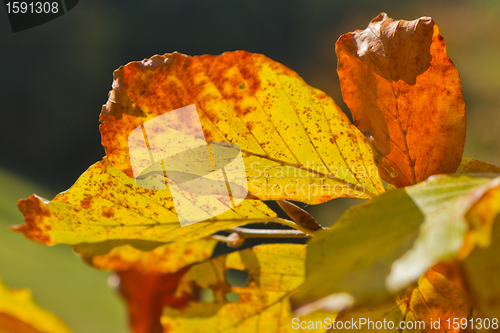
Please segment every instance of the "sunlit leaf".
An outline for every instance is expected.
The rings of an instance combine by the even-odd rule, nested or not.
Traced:
[[[377,162],[382,167],[381,174],[385,180],[399,187],[415,184],[434,174],[454,173],[459,165],[464,146],[466,121],[464,104],[458,72],[446,53],[444,39],[440,34],[437,26],[431,18],[425,17],[412,21],[395,21],[383,13],[371,21],[367,29],[341,35],[336,45],[338,60],[338,71],[344,100],[352,112],[355,122],[361,130],[370,132],[374,146],[380,155]]]
[[[480,216],[475,207],[480,204],[483,219],[492,219],[498,213],[497,204],[490,200],[486,200],[484,196],[500,187],[500,178],[480,178],[461,175],[441,175],[430,177],[427,181],[402,189],[392,190],[362,205],[352,207],[328,230],[322,231],[309,242],[307,254],[307,279],[299,292],[291,297],[292,303],[306,313],[329,304],[329,297],[338,293],[347,293],[353,296],[358,304],[376,304],[386,299],[392,293],[400,291],[415,281],[426,271],[438,262],[466,255],[475,244],[471,241],[470,234],[474,234],[473,221]]]
[[[39,307],[34,301],[30,291],[26,289],[18,289],[12,290],[8,288],[0,281],[0,332],[11,333],[71,333],[71,331],[64,322],[53,314]]]
[[[169,190],[151,190],[138,187],[134,180],[114,168],[106,158],[88,169],[68,191],[60,193],[51,201],[34,196],[18,202],[18,206],[25,217],[25,224],[11,228],[21,232],[30,239],[50,245],[60,243],[75,245],[83,243],[95,243],[110,240],[140,240],[162,242],[187,242],[205,237],[220,230],[249,223],[260,222],[277,221],[276,214],[265,205],[262,201],[248,198],[233,209],[208,220],[182,227],[181,228]]]
[[[113,88],[100,116],[102,140],[107,156],[116,168],[133,177],[130,159],[128,137],[135,128],[160,115],[192,104],[196,106],[206,140],[210,142],[231,142],[241,147],[247,174],[249,191],[262,200],[290,199],[310,203],[319,203],[338,197],[370,198],[384,191],[376,168],[371,149],[364,136],[351,122],[328,95],[307,85],[295,72],[263,55],[237,51],[215,56],[208,55],[191,57],[176,53],[155,56],[140,62],[132,62],[115,71]]]
[[[471,307],[470,303],[462,291],[446,278],[433,270],[428,270],[418,281],[417,286],[409,288],[398,298],[376,306],[349,310],[336,317],[339,322],[354,322],[358,323],[357,329],[348,330],[352,332],[371,332],[375,330],[379,332],[413,332],[418,333],[437,332],[460,333],[462,325],[466,326]]]
[[[180,309],[165,308],[162,320],[165,332],[199,333],[226,332],[259,332],[263,333],[296,332],[292,325],[292,317],[288,298],[304,280],[305,268],[305,245],[275,244],[259,246],[222,256],[201,264],[195,265],[183,277],[176,293],[191,293],[196,288],[205,288],[213,291],[215,302],[192,302],[187,307]],[[230,269],[247,272],[249,278],[244,286],[231,286],[226,279],[226,272]],[[318,312],[299,320],[322,320],[327,317],[334,318],[334,314]],[[239,300],[232,302],[228,301],[231,294]],[[307,331],[324,333],[325,329],[311,330]]]

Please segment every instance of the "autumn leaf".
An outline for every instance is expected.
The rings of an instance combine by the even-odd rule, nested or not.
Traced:
[[[7,287],[0,280],[0,332],[11,333],[70,333],[72,332],[63,321],[50,312],[46,311],[35,304],[31,292],[26,289],[18,289],[12,290]]]
[[[213,290],[215,302],[191,302],[187,307],[180,309],[166,308],[162,318],[162,322],[165,332],[173,333],[178,332],[202,333],[221,332],[241,332],[246,331],[267,333],[284,332],[295,332],[292,326],[292,319],[288,298],[304,280],[305,270],[304,264],[305,254],[305,245],[271,244],[258,246],[215,258],[207,262],[195,265],[183,276],[176,293],[181,295],[185,293],[193,293],[198,288],[208,288]],[[225,272],[230,269],[248,272],[248,280],[244,286],[231,286],[226,279]],[[334,314],[322,312],[317,312],[299,320],[323,320],[327,317],[333,318]],[[227,301],[226,296],[231,293],[238,294],[238,300],[234,302]],[[307,331],[324,333],[325,329],[311,330]]]
[[[99,269],[112,270],[116,271],[116,275],[119,279],[119,290],[127,304],[131,327],[134,333],[159,333],[163,332],[160,320],[164,306],[179,308],[186,306],[188,301],[198,300],[199,296],[197,292],[175,296],[175,292],[180,279],[192,264],[206,260],[211,256],[217,241],[208,238],[190,242],[160,243],[141,241],[108,241],[100,243],[92,243],[78,244],[73,247],[88,263]]]
[[[320,203],[338,197],[370,198],[384,191],[375,164],[370,146],[363,134],[354,126],[329,96],[321,91],[307,85],[294,71],[262,55],[238,51],[215,56],[208,55],[191,57],[177,53],[157,55],[139,62],[132,62],[114,72],[113,88],[100,116],[102,142],[109,160],[118,169],[133,178],[128,138],[132,131],[155,117],[192,104],[196,105],[205,137],[208,142],[232,142],[241,148],[247,174],[249,191],[262,200],[288,199],[311,203]]]
[[[500,174],[500,167],[486,162],[470,158],[462,158],[462,159],[456,173],[496,173]]]
[[[417,333],[440,332],[457,333],[461,332],[461,325],[454,325],[454,320],[459,323],[463,321],[467,322],[471,308],[471,304],[463,292],[450,281],[440,274],[430,269],[418,281],[417,285],[409,287],[401,296],[377,306],[354,309],[346,311],[338,315],[337,320],[342,323],[349,322],[365,323],[357,326],[359,329],[348,330],[354,332],[370,332],[377,328],[375,325],[382,328],[376,331],[383,332],[405,332],[409,331]],[[369,326],[369,321],[373,323]]]
[[[183,227],[180,226],[172,198],[168,190],[153,190],[137,187],[135,181],[113,167],[106,158],[88,169],[68,191],[60,193],[51,201],[35,196],[19,201],[18,205],[25,218],[25,225],[10,227],[33,240],[50,245],[61,243],[73,245],[84,243],[96,243],[112,240],[138,240],[158,242],[187,242],[206,237],[218,231],[249,223],[279,221],[275,213],[261,201],[256,199],[246,199],[236,207],[208,220]]]
[[[499,213],[498,204],[493,200],[489,200],[490,193],[496,193],[500,187],[500,178],[481,178],[462,175],[438,175],[416,185],[390,191],[364,204],[350,208],[330,229],[321,232],[309,242],[307,253],[307,278],[298,293],[292,296],[291,301],[295,308],[300,308],[297,313],[306,313],[327,306],[333,295],[346,293],[352,296],[358,304],[377,304],[416,281],[421,275],[438,262],[455,258],[464,258],[479,243],[480,237],[474,236],[487,228],[474,227],[476,219],[491,221]]]
[[[149,242],[119,241],[125,245],[121,245],[117,242],[89,243],[78,244],[73,247],[76,252],[81,255],[83,259],[96,268],[115,271],[124,271],[134,269],[144,273],[159,274],[175,273],[182,268],[194,263],[208,259],[212,254],[218,241],[207,238],[189,242],[159,243]]]
[[[486,235],[490,235],[489,239],[485,237],[488,241],[483,242],[470,253],[461,263],[461,269],[466,287],[474,306],[483,317],[500,320],[500,259],[499,255],[500,251],[500,215],[498,215],[500,210],[500,189],[496,188],[487,192],[484,199],[476,204],[474,214],[476,221],[484,222],[475,226],[485,228]],[[495,221],[491,220],[492,211],[497,214]],[[496,207],[489,207],[483,202],[487,201]]]
[[[459,165],[464,146],[466,121],[464,104],[458,72],[446,53],[444,39],[440,34],[437,26],[431,18],[425,17],[412,21],[395,21],[383,13],[371,21],[367,29],[361,30],[342,35],[337,42],[338,70],[343,97],[352,112],[355,123],[362,131],[369,131],[378,155],[377,160],[383,179],[399,187],[418,183],[435,174],[454,173]]]
[[[186,306],[189,301],[198,300],[199,296],[197,292],[189,294],[186,293],[179,296],[174,295],[179,281],[188,269],[188,266],[176,272],[167,274],[157,273],[146,273],[134,268],[124,271],[117,272],[120,282],[119,289],[125,300],[128,308],[131,327],[134,333],[162,333],[163,329],[160,320],[163,308],[167,306],[174,308],[181,308]]]
[[[472,244],[476,244],[480,247],[486,248],[492,244],[492,232],[495,219],[500,212],[500,186],[495,186],[482,193],[481,197],[471,208],[466,215],[470,225],[470,231],[468,234],[469,249],[472,249]]]
[[[102,142],[108,156],[91,166],[70,189],[49,201],[34,195],[17,203],[26,220],[24,225],[11,227],[31,239],[48,245],[69,243],[81,257],[95,268],[115,271],[120,280],[119,289],[128,307],[132,329],[136,333],[285,332],[306,331],[325,332],[328,320],[367,319],[426,324],[415,332],[460,332],[459,328],[430,328],[431,321],[453,319],[500,318],[500,263],[496,256],[500,249],[500,168],[478,160],[461,158],[465,139],[465,111],[458,72],[447,55],[444,42],[435,23],[427,16],[414,21],[394,21],[382,12],[366,29],[343,35],[336,44],[342,93],[358,127],[354,126],[329,96],[305,83],[295,72],[263,55],[240,51],[192,57],[175,52],[128,64],[115,71],[112,91],[100,114]],[[211,258],[218,238],[238,247],[244,239],[213,235],[219,231],[258,222],[277,222],[293,226],[311,238],[307,246],[287,244],[262,245]],[[0,331],[52,333],[35,325],[54,323],[55,332],[70,332],[45,312],[28,317],[31,305],[12,306],[17,292],[3,291],[0,284]],[[322,228],[308,212],[287,200],[316,204],[340,197],[372,199],[347,211],[330,229]],[[174,204],[175,186],[218,171],[236,156],[241,164],[208,183],[215,188],[222,186],[231,196],[193,192],[182,199],[186,206]],[[161,181],[165,188],[142,186],[143,176],[137,176],[136,161],[148,169],[147,175]],[[176,120],[177,132],[166,135],[161,127],[148,126],[170,116]],[[208,219],[184,221],[179,207],[192,207]],[[281,219],[262,200],[274,200],[295,222]],[[198,127],[194,141],[205,151],[184,149],[185,134],[193,132]],[[242,184],[227,176],[240,171],[245,166]],[[248,277],[238,285],[230,277],[235,271]],[[177,112],[185,107],[197,115],[194,119]],[[378,173],[377,165],[389,186],[386,193]],[[179,178],[177,183],[167,173],[166,164]],[[233,189],[245,187],[244,195],[234,196]],[[221,157],[213,152],[218,149],[232,153]],[[162,170],[156,155],[159,151],[173,161],[160,157]],[[294,327],[295,320],[311,325]],[[214,301],[204,297],[211,292]],[[215,212],[220,205],[226,212]]]

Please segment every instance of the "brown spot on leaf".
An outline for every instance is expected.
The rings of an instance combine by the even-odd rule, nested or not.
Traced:
[[[103,211],[103,215],[108,218],[110,218],[114,217],[115,214],[113,209],[109,208],[104,208]]]
[[[92,196],[89,194],[85,194],[84,198],[81,202],[81,206],[86,209],[90,209],[92,206]]]

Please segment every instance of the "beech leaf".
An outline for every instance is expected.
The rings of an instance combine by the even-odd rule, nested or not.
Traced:
[[[196,291],[190,294],[185,293],[181,295],[175,294],[179,281],[188,269],[188,266],[176,272],[167,274],[157,273],[146,273],[134,268],[124,271],[118,271],[120,282],[119,290],[125,299],[128,308],[131,327],[134,333],[162,333],[163,329],[160,320],[163,308],[167,306],[174,308],[181,308],[186,306],[190,300],[198,300],[199,295]]]
[[[87,170],[68,191],[60,193],[51,202],[33,195],[29,199],[19,200],[18,205],[25,218],[25,225],[10,227],[14,230],[21,232],[30,239],[50,245],[61,243],[73,245],[84,243],[97,243],[110,240],[138,240],[158,242],[187,242],[206,237],[217,231],[249,223],[279,221],[275,213],[260,200],[249,198],[244,200],[236,207],[208,220],[182,227],[180,226],[172,198],[168,189],[158,190],[145,189],[136,185],[134,179],[115,169],[105,157],[101,162],[96,163]]]
[[[369,131],[378,155],[377,160],[383,179],[399,187],[418,183],[435,174],[454,173],[459,165],[464,146],[466,124],[465,109],[458,72],[447,54],[444,39],[440,34],[437,26],[431,18],[423,17],[413,21],[393,20],[383,13],[371,21],[367,29],[353,32],[342,35],[337,42],[338,70],[343,98],[353,114],[354,121],[362,131]]]
[[[100,116],[102,142],[111,163],[118,169],[133,178],[128,138],[132,131],[155,117],[189,105],[195,104],[207,142],[231,142],[241,148],[248,180],[248,190],[262,200],[287,199],[317,204],[338,197],[370,198],[384,191],[373,157],[371,148],[365,137],[349,120],[332,99],[323,92],[308,85],[292,70],[262,55],[238,51],[215,56],[208,55],[192,57],[177,53],[157,55],[139,62],[132,62],[114,72],[113,88]]]
[[[321,231],[308,243],[307,258],[307,278],[298,293],[292,296],[291,301],[295,308],[300,308],[299,313],[306,313],[328,306],[329,298],[339,293],[347,293],[353,296],[357,304],[376,304],[382,302],[391,295],[402,290],[415,281],[427,270],[440,261],[465,257],[475,245],[479,245],[477,234],[481,234],[481,227],[474,227],[476,219],[492,221],[500,209],[496,201],[488,199],[491,193],[496,193],[500,187],[500,178],[482,178],[463,175],[436,175],[419,184],[401,189],[392,190],[364,204],[350,208],[329,230]]]

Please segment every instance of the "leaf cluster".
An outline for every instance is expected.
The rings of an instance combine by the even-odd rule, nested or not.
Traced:
[[[263,55],[240,51],[191,57],[178,53],[159,55],[125,65],[114,72],[113,88],[100,116],[100,130],[107,157],[91,166],[70,189],[49,200],[34,195],[17,203],[26,220],[24,225],[11,227],[34,241],[49,245],[67,243],[94,268],[115,271],[120,281],[119,289],[128,307],[132,330],[137,333],[170,332],[295,332],[292,320],[308,323],[347,322],[363,318],[375,321],[424,322],[426,326],[418,332],[431,332],[431,322],[439,320],[443,327],[448,320],[500,319],[500,167],[462,156],[465,139],[466,118],[459,74],[446,52],[444,40],[432,18],[423,17],[413,21],[395,21],[383,13],[372,20],[367,28],[342,35],[336,45],[342,94],[354,118],[354,125],[327,94],[306,84],[297,73]],[[136,128],[161,114],[195,104],[207,142],[229,142],[241,148],[250,193],[239,205],[207,220],[181,227],[170,190],[146,189],[135,184],[128,135]],[[317,204],[343,196],[370,200],[350,209],[330,228],[321,227],[310,214],[287,200]],[[68,332],[68,328],[53,319],[26,319],[22,314],[2,310],[1,304],[14,296],[7,291],[0,299],[0,331],[15,321],[32,325],[33,332]],[[265,244],[216,256],[213,249],[220,242],[239,248],[248,237],[309,237],[307,244]],[[471,325],[467,327],[445,327],[446,332],[495,332],[499,326],[479,327]],[[242,225],[278,222],[295,230],[251,229]],[[193,194],[189,199],[203,210],[218,198]],[[265,200],[276,200],[290,219],[284,219],[266,205]],[[328,326],[313,326],[316,332],[328,332]],[[37,329],[38,325],[54,321],[53,327]]]

